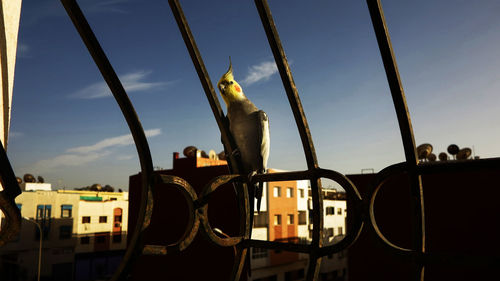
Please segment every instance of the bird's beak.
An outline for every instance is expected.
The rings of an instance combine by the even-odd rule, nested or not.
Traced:
[[[219,85],[219,89],[223,95],[224,93],[225,95],[225,86],[222,84]]]

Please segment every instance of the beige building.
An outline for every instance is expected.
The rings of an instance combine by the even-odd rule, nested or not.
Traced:
[[[23,219],[20,233],[18,238],[2,247],[0,254],[0,271],[13,280],[32,280],[36,277],[40,236],[37,224],[42,228],[42,258],[41,277],[46,276],[52,278],[49,280],[72,280],[76,274],[75,269],[78,262],[78,256],[82,254],[106,253],[126,249],[126,241],[128,210],[128,192],[108,192],[65,190],[36,190],[35,186],[33,190],[24,192],[15,199],[16,203],[21,212]],[[45,189],[47,184],[41,184],[40,188]],[[84,277],[76,280],[86,280]]]
[[[313,226],[310,217],[312,213],[312,202],[309,180],[298,180],[296,181],[270,182],[265,184],[262,201],[261,214],[254,213],[254,225],[251,239],[311,244]],[[251,248],[251,261],[252,275],[249,280],[260,281],[286,281],[290,280],[297,281],[305,280],[309,258],[307,254]],[[338,242],[344,238],[346,229],[346,202],[345,193],[331,189],[323,188],[323,208],[324,228],[323,245],[329,245]],[[320,269],[319,281],[336,280],[347,280],[347,256],[342,252],[323,257]],[[271,172],[284,172],[281,170],[271,170]],[[286,227],[287,233],[283,232]]]

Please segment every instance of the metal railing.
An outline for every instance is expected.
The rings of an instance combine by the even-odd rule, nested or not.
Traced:
[[[169,0],[170,6],[198,75],[221,133],[224,147],[228,154],[231,174],[217,177],[207,184],[199,197],[191,186],[180,177],[154,174],[151,155],[144,131],[132,105],[123,87],[75,0],[61,0],[66,10],[119,105],[132,133],[140,159],[142,180],[142,194],[137,224],[124,258],[111,280],[124,280],[131,265],[139,255],[167,255],[172,252],[182,251],[188,247],[200,229],[212,241],[222,247],[235,247],[236,251],[231,280],[240,280],[248,248],[253,247],[305,253],[310,257],[306,280],[317,280],[322,257],[345,250],[354,243],[366,224],[374,232],[387,249],[413,263],[415,280],[424,280],[424,266],[431,263],[462,264],[486,266],[500,265],[500,256],[486,257],[430,253],[426,252],[425,241],[424,198],[421,178],[422,174],[447,172],[452,171],[500,167],[500,158],[434,163],[419,163],[409,114],[404,94],[381,5],[379,0],[367,0],[369,10],[386,73],[400,129],[406,161],[386,168],[378,173],[368,198],[361,198],[356,186],[344,175],[335,171],[320,168],[309,128],[283,47],[266,0],[254,0],[273,54],[300,134],[308,169],[301,171],[256,175],[249,184],[246,177],[239,175],[241,164],[233,155],[235,144],[229,132],[228,124],[193,36],[178,0]],[[250,205],[246,185],[258,182],[301,180],[306,179],[311,182],[313,208],[312,213],[313,232],[311,244],[298,244],[256,240],[250,239]],[[388,178],[402,172],[408,173],[412,199],[414,234],[412,249],[402,248],[392,243],[383,235],[376,222],[374,211],[374,203],[378,192]],[[168,246],[152,245],[143,245],[142,234],[149,224],[153,205],[152,188],[159,182],[176,186],[188,201],[190,217],[187,228],[181,240]],[[335,181],[345,189],[351,207],[349,211],[352,218],[348,226],[349,232],[341,241],[333,245],[323,246],[323,205],[321,177]],[[231,182],[236,182],[240,214],[239,236],[220,238],[209,225],[207,214],[208,200],[212,192],[222,185]],[[0,245],[12,238],[19,229],[20,215],[13,201],[20,191],[4,150],[0,148],[0,161],[4,190],[0,195],[0,206],[6,213],[9,226],[0,233]]]

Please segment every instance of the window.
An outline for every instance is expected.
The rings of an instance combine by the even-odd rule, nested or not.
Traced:
[[[305,193],[304,189],[299,189],[300,198],[304,198],[305,194]]]
[[[274,197],[281,197],[281,187],[277,186],[275,186],[273,190],[274,192]]]
[[[289,187],[287,188],[287,192],[286,194],[287,198],[293,198],[294,196],[294,189],[293,187]]]
[[[267,227],[268,225],[268,216],[267,212],[265,212],[262,211],[258,214],[254,215],[254,227]]]
[[[107,223],[107,216],[100,216],[99,219],[99,223]]]
[[[326,207],[326,215],[334,215],[335,213],[335,208],[333,207]]]
[[[69,239],[71,238],[72,230],[72,226],[70,225],[64,225],[59,227],[59,239]]]
[[[61,217],[64,218],[68,218],[72,217],[72,205],[61,205]]]
[[[287,219],[287,224],[292,225],[290,224],[294,224],[294,215],[292,214],[288,214]]]
[[[277,214],[279,215],[274,215],[274,225],[281,225],[281,215]]]
[[[338,227],[338,235],[343,235],[343,228],[342,227]]]
[[[42,220],[44,216],[44,205],[37,205],[37,209],[36,218],[37,222],[39,220]]]
[[[98,244],[102,244],[106,242],[106,236],[102,235],[98,235],[100,236],[95,236],[95,243]]]
[[[113,240],[112,238],[113,243],[119,243],[123,240],[122,239],[121,233],[117,234],[113,234]]]
[[[264,258],[268,256],[268,251],[267,249],[259,248],[252,248],[252,259]]]
[[[89,216],[83,216],[82,219],[82,223],[90,223],[91,221],[91,217]]]
[[[298,218],[298,223],[299,225],[303,225],[307,224],[307,212],[305,211],[299,211]]]
[[[334,229],[332,228],[327,228],[327,229],[326,233],[327,237],[333,237],[334,235]]]
[[[51,221],[51,205],[37,205],[36,218],[37,223],[39,224],[43,231],[43,240],[46,240],[49,236]],[[35,240],[39,240],[40,236],[39,230],[37,226],[35,232]]]
[[[337,208],[337,213],[338,215],[342,215],[342,209],[341,208]]]
[[[90,237],[86,236],[87,237],[81,237],[80,240],[80,244],[89,244],[90,242]]]

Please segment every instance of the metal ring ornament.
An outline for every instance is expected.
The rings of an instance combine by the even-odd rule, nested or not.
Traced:
[[[223,238],[219,236],[215,233],[210,225],[208,217],[208,201],[211,193],[213,192],[222,185],[239,180],[239,181],[243,181],[243,176],[239,175],[222,175],[224,176],[219,176],[211,180],[204,188],[200,198],[198,201],[200,206],[198,210],[200,214],[200,219],[203,226],[204,233],[206,234],[211,241],[218,245],[223,247],[227,247],[234,246],[238,244],[248,237],[245,235],[235,237]],[[249,211],[249,203],[248,192],[244,185],[235,185],[243,188],[239,191],[243,192],[244,198],[244,206],[245,210]],[[246,228],[250,227],[249,226],[249,222],[245,221],[240,223],[245,223]]]
[[[365,215],[364,206],[362,198],[354,184],[344,175],[335,171],[331,170],[323,169],[318,169],[316,173],[318,177],[327,178],[339,184],[345,190],[349,200],[350,198],[353,202],[354,210],[349,212],[354,214],[354,218],[352,226],[352,230],[340,241],[332,245],[326,246],[320,248],[320,252],[322,256],[330,254],[339,252],[351,246],[357,239],[362,231],[364,224],[364,219],[363,219]]]
[[[156,175],[156,181],[165,184],[170,184],[176,187],[184,196],[188,204],[189,214],[189,221],[184,234],[178,242],[166,246],[158,245],[146,245],[143,250],[143,254],[148,255],[165,255],[172,252],[179,252],[185,250],[194,240],[199,230],[200,223],[203,227],[203,233],[208,237],[211,242],[223,247],[229,247],[237,245],[245,239],[245,235],[235,237],[221,238],[215,233],[210,225],[208,218],[208,202],[212,193],[222,185],[238,180],[243,180],[243,177],[239,175],[225,175],[216,177],[209,182],[203,189],[201,196],[198,198],[195,190],[187,181],[179,177],[170,175]],[[248,193],[246,188],[242,188],[245,198],[245,208],[248,208]]]
[[[414,256],[422,253],[414,250],[405,248],[398,246],[391,242],[383,235],[376,221],[374,207],[375,200],[379,190],[386,181],[392,176],[396,174],[406,172],[408,166],[406,162],[402,162],[389,166],[385,168],[377,174],[376,178],[372,186],[373,186],[368,207],[370,225],[376,234],[379,239],[392,250],[401,255],[406,256]]]
[[[167,246],[155,245],[145,245],[142,253],[146,255],[165,255],[172,252],[180,252],[187,248],[193,241],[198,231],[200,222],[200,215],[195,209],[195,203],[198,199],[194,188],[185,180],[179,177],[170,175],[161,175],[157,174],[155,179],[156,183],[160,182],[164,184],[170,184],[180,191],[185,198],[188,205],[189,215],[189,220],[185,231],[181,238],[176,242]]]

